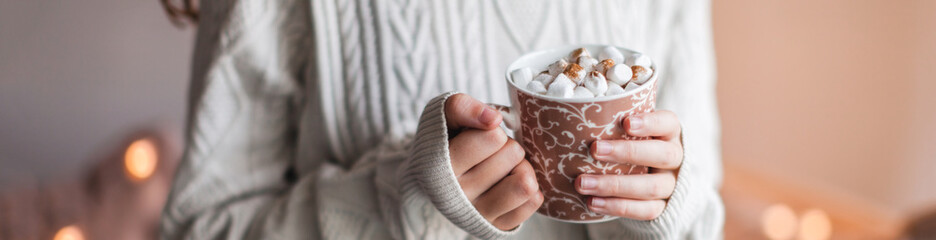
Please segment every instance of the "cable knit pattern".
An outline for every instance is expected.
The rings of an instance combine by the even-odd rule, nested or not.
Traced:
[[[720,183],[719,127],[714,96],[715,79],[708,2],[692,0],[586,0],[458,0],[222,0],[201,2],[201,17],[193,62],[186,150],[164,212],[161,227],[164,239],[463,239],[467,238],[566,239],[719,239],[724,216],[717,190]],[[485,221],[465,197],[450,167],[443,105],[453,90],[465,93],[483,101],[504,104],[508,102],[503,72],[512,60],[529,51],[561,45],[595,43],[625,46],[651,55],[662,68],[657,107],[677,112],[684,127],[685,162],[679,173],[675,191],[661,217],[652,221],[617,220],[598,224],[568,224],[535,215],[516,230],[502,231]]]

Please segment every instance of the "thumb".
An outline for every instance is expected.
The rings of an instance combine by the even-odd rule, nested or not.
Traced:
[[[447,99],[444,108],[446,122],[448,129],[453,130],[464,128],[471,128],[483,130],[489,130],[498,127],[502,120],[500,113],[483,103],[473,98],[468,95],[459,93],[451,96]]]

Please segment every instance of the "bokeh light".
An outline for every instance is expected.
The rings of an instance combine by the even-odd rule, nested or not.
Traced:
[[[139,139],[130,144],[125,153],[124,160],[125,169],[132,180],[144,180],[152,176],[156,168],[158,159],[156,146],[150,139]]]
[[[58,231],[55,235],[53,239],[56,240],[83,240],[85,239],[81,229],[76,226],[72,225],[71,225],[64,227]]]
[[[823,211],[819,209],[810,209],[803,214],[800,221],[799,240],[823,240],[831,238],[832,227],[831,222],[827,214]]]
[[[766,237],[773,240],[785,240],[792,239],[796,233],[797,219],[794,212],[789,206],[782,204],[776,204],[769,207],[763,212],[762,219],[762,227]]]

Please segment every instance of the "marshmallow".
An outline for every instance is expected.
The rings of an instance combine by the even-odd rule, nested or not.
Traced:
[[[615,84],[611,84],[608,86],[608,90],[605,93],[606,96],[610,96],[624,94],[625,90],[619,85]]]
[[[595,67],[599,62],[599,61],[589,56],[582,56],[584,57],[580,57],[578,61],[578,65],[579,65],[585,69],[585,72],[590,72],[594,71]]]
[[[526,85],[526,89],[532,92],[539,94],[544,94],[548,91],[547,90],[545,86],[542,82],[538,81],[531,81]]]
[[[548,72],[551,76],[555,77],[557,76],[565,70],[569,65],[568,61],[564,59],[560,59],[554,63],[549,65],[548,68]]]
[[[574,88],[573,93],[573,97],[576,98],[591,98],[595,97],[595,94],[591,91],[582,86],[579,86]]]
[[[575,83],[573,83],[571,79],[564,74],[559,74],[553,82],[548,88],[547,95],[556,97],[567,98],[573,97],[574,93]]]
[[[632,81],[638,84],[643,84],[648,80],[649,80],[653,73],[653,70],[648,67],[644,67],[639,65],[632,67],[633,77],[632,75],[633,79]]]
[[[643,66],[647,68],[649,68],[652,64],[650,59],[648,56],[638,53],[634,53],[625,60],[625,64],[626,64],[630,66]]]
[[[580,84],[587,73],[583,67],[577,64],[573,63],[567,67],[563,73],[565,75],[577,85]]]
[[[590,57],[590,54],[586,48],[580,48],[573,50],[570,54],[569,59],[573,62],[578,62],[581,57]]]
[[[610,59],[611,60],[618,63],[623,63],[625,59],[623,54],[616,48],[611,46],[610,46],[603,48],[599,54],[599,59],[604,60]]]
[[[597,71],[593,71],[587,75],[583,82],[584,87],[591,91],[593,94],[598,95],[602,94],[606,92],[608,88],[608,83],[604,75]]]
[[[649,81],[653,75],[652,63],[648,56],[638,53],[623,53],[617,48],[608,46],[601,49],[596,58],[591,56],[588,49],[582,48],[576,49],[568,55],[548,65],[544,71],[536,73],[530,68],[523,68],[512,71],[509,76],[516,86],[523,88],[531,92],[559,98],[590,98],[625,94],[634,92],[643,84]]]
[[[533,78],[533,73],[531,69],[526,67],[525,67],[513,71],[512,73],[511,71],[511,78],[516,85],[519,86],[526,86]]]
[[[602,72],[600,73],[605,74],[608,70],[609,69],[615,65],[615,60],[609,59],[604,59],[594,66],[594,71]]]
[[[640,85],[634,82],[630,82],[625,86],[623,90],[626,92],[630,92],[633,91],[639,87],[640,87]]]
[[[630,81],[633,76],[632,68],[624,64],[616,64],[607,71],[607,76],[608,80],[617,85],[623,85]]]
[[[541,84],[544,86],[547,86],[553,82],[554,78],[554,77],[547,72],[542,72],[544,73],[541,73],[534,78],[533,81],[537,81],[542,83]]]

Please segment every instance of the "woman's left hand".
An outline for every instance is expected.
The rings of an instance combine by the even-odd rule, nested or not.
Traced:
[[[683,150],[680,138],[681,130],[678,118],[673,112],[661,110],[627,117],[622,122],[628,135],[640,137],[651,137],[647,140],[596,140],[591,147],[592,156],[596,159],[602,161],[633,164],[650,167],[649,174],[631,175],[604,175],[582,174],[576,178],[575,187],[579,193],[590,196],[587,202],[592,211],[602,214],[640,220],[652,220],[662,214],[668,200],[675,190],[676,176],[683,160]]]

